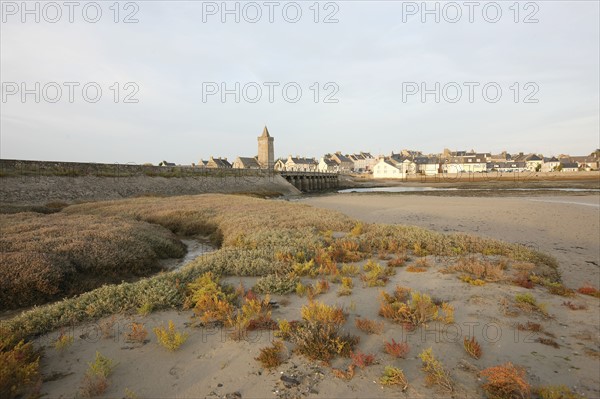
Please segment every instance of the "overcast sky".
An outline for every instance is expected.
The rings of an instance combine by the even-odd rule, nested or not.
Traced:
[[[460,150],[526,152],[584,155],[599,147],[599,3],[595,1],[570,1],[504,2],[481,2],[474,10],[464,3],[428,2],[429,9],[439,8],[439,23],[435,14],[425,14],[420,2],[368,2],[364,1],[310,2],[267,4],[227,2],[228,9],[239,9],[239,24],[233,14],[223,14],[222,2],[141,1],[120,4],[118,17],[111,2],[98,2],[102,14],[96,23],[96,5],[79,2],[69,23],[69,9],[60,2],[60,17],[55,7],[28,1],[29,8],[40,7],[39,24],[33,14],[24,14],[19,2],[2,2],[0,66],[2,86],[0,157],[7,158],[93,162],[172,162],[187,164],[212,156],[255,156],[257,139],[266,123],[275,141],[275,156],[299,155],[320,157],[327,152],[370,151],[374,154],[385,154],[405,148],[437,153],[447,148]],[[69,98],[69,83],[73,82],[73,103]],[[22,97],[23,87],[31,92]],[[222,87],[229,91],[221,98]],[[97,86],[103,93],[96,97]]]

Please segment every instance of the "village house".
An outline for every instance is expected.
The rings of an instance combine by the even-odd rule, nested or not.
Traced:
[[[389,161],[396,166],[402,165],[401,169],[403,170],[405,174],[412,175],[417,174],[417,164],[413,161],[412,156],[409,156],[398,154],[391,153],[393,154],[389,157]]]
[[[257,157],[237,157],[235,161],[233,162],[232,167],[238,169],[260,169],[261,167],[258,161]]]
[[[578,167],[582,170],[590,171],[599,169],[599,159],[593,156],[574,156],[570,157],[570,161],[577,163]]]
[[[579,171],[579,167],[577,163],[564,160],[561,160],[558,169],[562,172],[575,172]]]
[[[418,174],[429,176],[438,175],[440,168],[440,159],[436,157],[419,156],[414,158],[414,162],[416,165],[416,170]]]
[[[548,158],[549,157],[544,157],[542,166],[540,170],[542,172],[550,172],[555,171],[558,166],[560,162],[555,156]]]
[[[318,167],[318,164],[314,158],[306,158],[297,156],[293,157],[290,155],[285,163],[281,160],[278,160],[275,164],[275,170],[282,171],[317,171]]]
[[[322,157],[318,165],[318,170],[319,172],[328,173],[334,173],[338,172],[338,164],[334,161],[330,159],[323,157]]]
[[[514,161],[510,160],[512,161],[488,162],[486,165],[486,171],[489,173],[497,172],[500,173],[521,173],[527,171],[527,166],[526,162],[522,161]]]
[[[377,162],[377,159],[373,157],[370,153],[366,152],[361,152],[353,154],[347,156],[353,163],[353,171],[358,172],[362,172],[371,171],[373,167]]]
[[[349,173],[353,170],[354,166],[354,162],[349,158],[343,155],[339,151],[331,155],[328,154],[324,156],[327,157],[337,163],[338,167],[338,171],[342,173]]]
[[[404,164],[401,162],[397,162],[388,158],[380,158],[373,168],[373,178],[380,179],[401,179],[406,178],[406,173],[404,169],[403,170]]]
[[[517,155],[513,155],[511,160],[518,162],[526,162],[526,169],[530,171],[540,171],[543,163],[543,157],[533,153],[525,154],[521,152]]]
[[[232,164],[228,162],[227,158],[223,158],[219,157],[220,158],[214,158],[211,156],[206,165],[207,168],[232,168]]]

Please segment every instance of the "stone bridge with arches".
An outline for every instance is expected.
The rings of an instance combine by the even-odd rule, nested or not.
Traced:
[[[303,192],[312,192],[338,188],[339,184],[339,175],[336,173],[314,172],[304,171],[282,171],[278,173],[299,190]]]

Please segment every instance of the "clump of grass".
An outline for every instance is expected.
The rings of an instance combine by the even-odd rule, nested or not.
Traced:
[[[288,276],[282,276],[274,274],[271,274],[266,276],[259,278],[253,288],[257,293],[270,294],[274,294],[285,295],[294,292],[298,280],[296,277]]]
[[[441,320],[448,323],[453,322],[453,307],[446,303],[443,303],[439,306],[435,304],[429,295],[416,292],[410,292],[410,299],[406,299],[407,294],[404,290],[397,288],[393,296],[384,292],[381,293],[379,315],[400,324],[405,324],[417,326],[427,323],[428,321]]]
[[[453,272],[458,272],[463,273],[463,276],[468,276],[472,281],[477,280],[488,282],[497,282],[504,279],[504,270],[506,266],[504,262],[499,262],[493,263],[489,261],[481,259],[472,256],[470,257],[461,257],[454,265],[447,268],[448,271]]]
[[[562,305],[567,307],[572,310],[583,310],[587,309],[587,306],[584,304],[574,303],[570,301],[563,301]]]
[[[413,265],[409,265],[406,269],[407,272],[416,273],[423,273],[427,271],[427,269],[426,268]]]
[[[415,242],[413,245],[413,252],[416,256],[420,257],[424,257],[429,255],[429,251],[427,249],[426,245],[420,242]]]
[[[88,367],[80,387],[80,394],[84,397],[92,397],[101,395],[105,392],[108,386],[108,378],[112,373],[115,366],[112,360],[104,356],[100,352],[96,352],[96,356],[93,363],[88,363]]]
[[[275,341],[272,345],[264,348],[261,348],[259,356],[254,359],[260,362],[263,368],[270,369],[277,367],[283,363],[283,354],[284,346],[283,342],[279,341]]]
[[[132,390],[126,387],[124,393],[124,398],[127,399],[138,399],[138,395]]]
[[[166,330],[163,326],[154,328],[153,330],[157,338],[159,344],[171,351],[175,351],[186,341],[188,337],[188,333],[182,333],[176,330],[175,326],[172,320],[169,320],[168,324],[168,328]]]
[[[585,295],[594,296],[592,297],[600,298],[600,291],[596,288],[589,285],[584,285],[577,290],[578,293]]]
[[[515,294],[515,300],[516,306],[520,309],[526,312],[530,312],[535,311],[540,313],[545,316],[548,316],[548,313],[544,304],[538,303],[534,296],[528,292],[523,294]]]
[[[523,271],[516,274],[513,280],[513,284],[514,284],[521,287],[529,289],[534,288],[535,284],[532,280],[530,274],[527,272],[523,272]]]
[[[384,327],[384,322],[376,322],[376,321],[364,318],[355,318],[355,324],[358,329],[368,334],[382,334]]]
[[[473,279],[471,276],[467,275],[463,275],[459,277],[460,280],[474,286],[482,286],[486,284],[487,283],[483,280],[479,279]]]
[[[360,273],[360,269],[357,265],[349,264],[343,264],[340,270],[340,275],[342,276],[353,277],[359,274]]]
[[[24,341],[16,342],[13,336],[7,331],[0,328],[0,397],[10,399],[24,397],[37,397],[42,380],[39,370],[39,355],[33,348],[32,343],[25,343]]]
[[[353,287],[354,286],[352,278],[348,277],[342,277],[341,280],[341,287],[338,289],[337,294],[339,296],[346,296],[351,295]]]
[[[380,383],[385,386],[399,385],[403,392],[408,388],[408,382],[402,370],[398,368],[391,366],[386,366],[383,374],[380,378]]]
[[[277,329],[278,326],[276,322],[271,319],[271,308],[269,294],[263,300],[253,295],[246,295],[244,302],[232,319],[228,320],[227,325],[236,327],[231,337],[237,340],[242,339],[247,331],[270,329]]]
[[[63,352],[64,350],[70,346],[71,346],[74,341],[74,337],[71,335],[65,334],[63,329],[62,331],[62,328],[59,334],[59,335],[55,341],[54,344],[55,349],[59,352]]]
[[[126,341],[133,342],[144,343],[148,334],[148,332],[143,323],[137,323],[133,322],[130,326],[130,331],[126,335]]]
[[[348,380],[352,379],[355,374],[355,366],[352,364],[348,365],[348,366],[346,370],[339,369],[335,368],[332,368],[332,373],[333,373],[335,377],[342,379]]]
[[[145,316],[153,312],[153,305],[149,302],[145,301],[137,310],[137,313],[142,316]]]
[[[111,317],[104,321],[100,323],[99,327],[103,338],[106,339],[112,338],[114,335],[114,327],[116,323],[116,319],[115,315],[112,315]]]
[[[520,323],[517,325],[517,329],[521,331],[539,332],[543,331],[541,324],[528,321],[525,325]]]
[[[394,357],[399,358],[405,358],[409,351],[409,347],[408,343],[404,342],[397,343],[392,337],[391,342],[384,341],[384,351]]]
[[[479,373],[488,380],[482,387],[490,399],[506,399],[529,398],[531,393],[531,388],[525,379],[525,370],[515,366],[509,362],[505,364],[487,368]]]
[[[387,262],[387,266],[392,267],[400,267],[404,266],[408,259],[408,257],[405,252],[401,252],[397,253],[395,258],[392,259]]]
[[[357,222],[351,230],[350,233],[351,236],[356,237],[360,236],[363,232],[364,228],[363,224],[361,222]]]
[[[572,391],[571,389],[564,385],[549,385],[545,386],[541,386],[533,390],[538,395],[540,399],[583,399],[584,397]]]
[[[327,362],[337,355],[348,356],[358,342],[358,338],[348,335],[342,335],[340,330],[346,319],[342,309],[338,307],[334,307],[326,305],[317,301],[313,301],[301,308],[302,322],[298,323],[290,329],[289,334],[290,341],[296,344],[296,351],[312,360],[321,360]]]
[[[322,280],[317,281],[313,287],[314,293],[316,295],[320,295],[320,294],[328,292],[330,288],[330,283],[326,280],[322,279]]]
[[[303,297],[307,294],[308,289],[307,286],[306,286],[300,282],[297,282],[296,284],[295,291],[298,296]]]
[[[454,389],[454,383],[449,373],[440,361],[436,359],[432,352],[432,348],[428,348],[419,354],[419,358],[423,361],[422,369],[426,374],[426,383],[429,385],[438,385],[443,391],[452,392]]]
[[[480,358],[482,354],[482,350],[480,345],[476,340],[474,336],[469,339],[466,337],[464,337],[463,342],[463,346],[465,350],[472,358],[476,359],[480,359]]]
[[[314,259],[309,259],[311,260],[300,262],[296,262],[293,267],[293,271],[296,276],[305,276],[316,277],[319,273],[319,269],[315,263]]]
[[[369,260],[363,267],[364,272],[361,276],[361,279],[367,287],[384,286],[389,279],[389,275],[394,273],[392,268],[386,268],[382,267],[379,263]]]
[[[554,340],[550,338],[537,337],[535,341],[542,344],[553,347],[557,349],[560,348],[560,345]]]
[[[357,367],[361,369],[363,369],[371,365],[375,362],[375,356],[372,354],[367,354],[360,352],[351,352],[350,357],[352,361],[352,366]]]
[[[186,307],[193,307],[194,312],[196,317],[198,317],[201,323],[205,324],[217,322],[223,324],[231,320],[234,310],[234,308],[230,301],[231,298],[223,291],[219,284],[219,279],[211,272],[207,272],[202,275],[192,282],[188,284],[187,288],[189,293],[186,302]]]

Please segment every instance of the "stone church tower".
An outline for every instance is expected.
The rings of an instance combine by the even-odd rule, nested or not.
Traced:
[[[261,136],[258,139],[258,162],[261,168],[273,169],[274,165],[274,138],[270,136],[267,127],[265,126]]]

